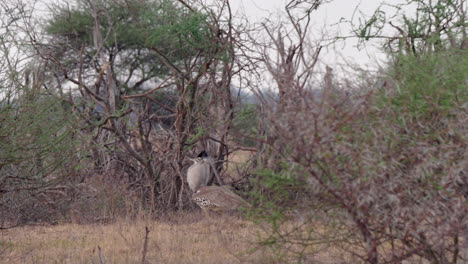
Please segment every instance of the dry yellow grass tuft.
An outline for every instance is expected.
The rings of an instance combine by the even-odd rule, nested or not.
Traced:
[[[170,221],[151,221],[142,219],[133,221],[121,220],[113,224],[101,225],[88,225],[66,224],[55,226],[45,226],[25,227],[0,231],[0,263],[142,263],[142,256],[146,226],[150,229],[146,257],[146,263],[271,263],[266,256],[259,251],[252,253],[259,230],[254,224],[234,217],[226,216],[218,216],[210,218],[206,218],[194,213],[177,215],[177,219],[184,219],[182,223],[178,223]],[[6,250],[2,253],[2,247]]]

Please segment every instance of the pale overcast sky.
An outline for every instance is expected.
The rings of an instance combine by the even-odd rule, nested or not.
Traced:
[[[342,19],[350,20],[356,8],[361,12],[367,15],[371,15],[384,1],[380,0],[334,0],[329,3],[325,4],[312,14],[312,23],[311,32],[317,39],[325,24],[329,33],[333,36],[333,32],[338,30],[338,26],[332,26]],[[344,43],[335,46],[336,50],[329,49],[324,53],[322,53],[322,60],[330,64],[339,63],[343,62],[342,56],[351,62],[356,63],[364,67],[367,65],[372,66],[376,65],[373,61],[385,59],[385,56],[376,49],[377,43],[375,43],[373,48],[371,44],[364,49],[358,50],[356,47],[357,42],[354,40],[349,40]],[[245,14],[251,19],[259,21],[268,16],[274,15],[280,12],[284,13],[284,7],[288,0],[231,0],[230,2],[234,11],[240,14]],[[350,28],[343,24],[339,27],[343,35],[349,35]],[[386,3],[395,4],[405,2],[402,0],[385,0]],[[358,16],[358,11],[355,16]]]

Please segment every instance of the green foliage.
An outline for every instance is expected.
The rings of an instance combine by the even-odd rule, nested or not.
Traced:
[[[434,54],[424,54],[418,57],[410,55],[406,56],[400,56],[399,61],[394,70],[394,77],[397,81],[397,86],[396,93],[392,95],[390,102],[394,111],[410,113],[415,118],[431,118],[432,113],[447,115],[454,106],[467,101],[467,93],[468,89],[466,81],[466,74],[468,71],[468,52],[463,50],[458,50]]]
[[[91,15],[80,10],[63,10],[56,14],[53,18],[53,20],[49,21],[45,29],[47,33],[55,35],[59,35],[68,36],[71,38],[80,39],[87,43],[92,43],[92,32],[94,23]]]
[[[240,110],[236,112],[235,117],[233,121],[233,128],[239,136],[235,138],[244,146],[248,146],[253,147],[257,142],[253,139],[256,138],[258,132],[257,129],[258,118],[257,111],[257,106],[254,104],[245,104]]]
[[[209,30],[207,26],[207,16],[200,13],[194,13],[184,14],[182,11],[170,6],[163,5],[161,10],[160,17],[164,22],[159,21],[158,17],[155,17],[150,13],[143,14],[148,18],[149,24],[159,26],[152,26],[147,39],[146,40],[146,45],[151,46],[171,45],[176,51],[188,52],[193,49],[197,50],[201,50],[212,46],[209,36]]]
[[[78,165],[82,162],[84,149],[80,149],[80,138],[76,132],[75,124],[77,123],[73,114],[61,99],[51,95],[41,96],[32,91],[25,90],[21,96],[15,99],[12,103],[0,106],[0,214],[3,220],[12,225],[19,224],[25,224],[36,221],[51,221],[67,210],[69,199],[64,197],[64,186],[73,186]],[[55,195],[49,195],[48,191],[52,193],[56,191]],[[45,201],[40,199],[46,197],[49,196]]]
[[[366,41],[376,36],[381,33],[383,26],[383,22],[381,21],[385,21],[385,12],[384,12],[380,10],[376,10],[375,12],[369,20],[365,21],[361,21],[361,24],[359,28],[359,32],[357,32],[359,37],[365,39]]]
[[[301,189],[300,181],[296,176],[298,172],[296,168],[293,168],[287,161],[281,161],[278,167],[280,171],[275,171],[268,168],[264,168],[257,171],[255,180],[251,183],[256,186],[250,194],[251,200],[257,205],[248,213],[255,219],[271,223],[275,226],[279,225],[284,220],[285,214],[288,210],[286,208],[293,205],[295,196]]]
[[[424,0],[410,0],[385,6],[388,8],[393,8],[394,13],[389,15],[379,8],[374,13],[370,18],[360,17],[357,27],[352,23],[354,34],[358,37],[360,42],[368,41],[372,39],[385,39],[384,45],[384,49],[391,54],[403,53],[416,55],[423,54],[429,51],[440,51],[449,49],[459,48],[467,44],[463,44],[467,25],[466,20],[466,14],[460,10],[460,6],[463,6],[463,0],[436,0],[432,1]],[[394,33],[388,35],[383,31],[384,27],[394,30]],[[408,15],[407,9],[415,10]]]
[[[416,56],[411,54],[399,56],[398,63],[392,66],[388,77],[394,85],[385,89],[377,91],[375,95],[375,107],[373,113],[367,117],[367,129],[362,135],[362,145],[369,145],[376,152],[380,150],[384,156],[379,166],[371,167],[372,172],[383,168],[394,170],[394,174],[404,172],[418,178],[419,188],[434,191],[440,191],[441,181],[447,175],[449,168],[460,162],[459,157],[447,158],[451,152],[456,153],[462,146],[466,132],[460,124],[460,119],[466,109],[466,103],[468,99],[468,84],[466,80],[468,69],[468,52],[464,50],[449,50],[436,53],[429,53]],[[374,145],[375,131],[379,131],[380,145]],[[444,148],[447,153],[432,152],[433,148]],[[400,157],[395,160],[389,157]],[[413,172],[419,170],[419,175]]]
[[[174,1],[164,0],[123,1],[103,0],[95,3],[96,7],[100,10],[98,14],[101,34],[103,38],[103,52],[110,60],[110,66],[115,73],[117,84],[123,94],[129,94],[139,92],[152,82],[170,72],[167,61],[176,67],[184,68],[183,61],[190,60],[196,56],[200,59],[214,55],[218,56],[218,44],[212,40],[214,35],[208,15],[201,11],[195,11],[189,10]],[[51,41],[59,48],[54,55],[64,65],[72,69],[78,69],[77,61],[83,61],[82,68],[88,70],[96,70],[93,59],[97,53],[93,38],[94,26],[93,10],[85,0],[74,0],[77,5],[72,6],[65,5],[57,6],[52,10],[53,16],[48,19],[44,26],[44,31],[51,37]]]
[[[60,100],[54,97],[30,97],[26,96],[13,104],[5,106],[0,109],[0,118],[2,122],[0,128],[0,160],[2,166],[0,170],[0,186],[5,185],[7,189],[40,187],[61,180],[63,173],[72,170],[76,160],[75,156],[77,149],[77,140],[73,126],[73,115],[64,109]]]
[[[187,144],[191,145],[199,141],[200,139],[205,133],[204,129],[201,127],[196,127],[195,130],[195,134],[194,134],[187,140]]]
[[[207,24],[207,16],[197,12],[189,12],[170,1],[135,1],[127,2],[125,8],[113,1],[103,1],[100,7],[107,12],[108,16],[100,15],[100,22],[103,35],[110,33],[106,39],[105,44],[107,48],[114,47],[121,49],[147,48],[156,47],[164,52],[169,57],[179,58],[183,55],[193,54],[194,50],[204,49],[212,45],[208,39],[209,31]],[[78,42],[93,45],[93,29],[94,21],[91,8],[84,3],[75,8],[61,7],[49,21],[45,27],[45,31],[50,34],[66,37]]]

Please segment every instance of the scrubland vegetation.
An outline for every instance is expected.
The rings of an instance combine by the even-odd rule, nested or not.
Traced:
[[[258,25],[234,16],[229,1],[109,0],[82,0],[44,5],[39,2],[8,0],[0,3],[0,151],[0,262],[13,263],[420,263],[458,264],[468,262],[468,175],[467,140],[468,74],[467,3],[461,0],[411,0],[376,10],[373,15],[340,22],[351,24],[352,32],[344,36],[312,36],[311,16],[327,2],[319,0],[286,1],[283,19]],[[229,185],[253,207],[231,215],[202,216],[193,202],[185,178],[190,159],[203,149],[216,159],[215,185]],[[338,65],[323,65],[321,58],[322,51],[347,38],[355,38],[362,45],[379,43],[388,60],[375,72]]]

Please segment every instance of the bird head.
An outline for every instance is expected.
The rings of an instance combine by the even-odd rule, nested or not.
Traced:
[[[204,150],[200,152],[197,157],[202,158],[207,158],[209,156],[205,150]]]

